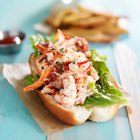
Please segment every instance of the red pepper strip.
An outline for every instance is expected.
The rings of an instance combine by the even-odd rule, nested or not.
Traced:
[[[77,63],[79,66],[84,64],[90,61],[88,60],[84,60],[86,61],[78,62]]]
[[[52,49],[50,48],[46,49],[45,47],[40,44],[37,44],[36,47],[38,49],[44,54],[45,54],[52,51]]]
[[[46,79],[52,70],[52,68],[48,68],[47,70],[45,69],[43,70],[39,79],[31,85],[28,86],[23,89],[24,92],[28,92],[32,90],[34,90],[42,86],[44,83]]]

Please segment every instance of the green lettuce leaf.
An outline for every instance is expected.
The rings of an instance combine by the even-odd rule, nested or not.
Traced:
[[[27,86],[32,84],[39,79],[39,77],[36,73],[33,77],[30,75],[28,75],[24,78],[25,82],[25,83]]]
[[[106,56],[102,56],[98,54],[95,50],[91,50],[91,59],[93,60],[97,60],[98,59],[99,60],[100,58],[100,61],[104,61],[104,63],[107,59],[107,57]]]
[[[115,87],[111,84],[110,76],[110,72],[106,64],[106,58],[99,55],[94,51],[96,50],[91,50],[91,57],[92,65],[98,72],[99,76],[99,80],[97,80],[95,84],[96,88],[97,89],[93,91],[94,93],[94,94],[86,98],[86,99],[83,105],[88,107],[88,106],[105,107],[110,106],[114,104],[126,104],[128,100],[124,99],[123,95],[120,90]]]
[[[53,44],[57,42],[57,39],[56,34],[52,34],[51,36],[47,37],[48,40],[53,43]]]
[[[36,34],[38,35],[34,35],[30,36],[30,40],[32,47],[34,51],[34,57],[39,57],[37,56],[41,53],[40,52],[35,46],[40,43],[44,43],[48,41],[47,37],[40,34]]]
[[[88,86],[89,89],[94,90],[95,86],[95,82],[90,82]]]

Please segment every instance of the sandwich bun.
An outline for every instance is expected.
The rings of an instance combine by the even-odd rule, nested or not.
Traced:
[[[103,108],[96,107],[88,108],[87,108],[83,106],[63,106],[56,102],[51,95],[47,94],[41,93],[41,91],[37,90],[36,91],[39,95],[39,96],[47,109],[51,111],[57,118],[66,123],[72,125],[77,125],[83,123],[87,120],[89,119],[89,120],[97,122],[103,122],[109,120],[114,117],[117,112],[119,108],[119,105],[116,104],[109,107]],[[31,55],[29,59],[30,68],[31,70],[31,74],[33,75],[37,73],[35,61],[35,59],[33,55]],[[116,86],[115,83],[114,85]]]

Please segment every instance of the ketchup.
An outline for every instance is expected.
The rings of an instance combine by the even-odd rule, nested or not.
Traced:
[[[20,32],[14,31],[9,31],[1,32],[0,30],[0,45],[7,45],[18,44],[16,45],[20,44],[25,37],[25,34],[24,33],[19,31]]]
[[[12,54],[16,53],[20,51],[22,47],[21,47],[23,40],[24,42],[25,37],[25,33],[21,31],[14,30],[10,30],[8,31],[0,31],[0,53],[7,54]]]
[[[16,44],[16,42],[15,37],[11,36],[5,36],[1,41],[0,39],[0,44]]]

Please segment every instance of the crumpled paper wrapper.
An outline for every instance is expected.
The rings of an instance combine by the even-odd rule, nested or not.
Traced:
[[[27,63],[24,64],[8,64],[0,65],[0,72],[2,72],[4,76],[13,87],[15,88],[16,92],[24,103],[28,109],[35,120],[46,135],[48,140],[55,140],[57,139],[62,140],[62,130],[72,127],[72,126],[66,124],[60,121],[45,107],[40,99],[40,97],[34,91],[31,93],[24,93],[23,90],[24,86],[25,88],[24,79],[25,76],[30,74],[31,73],[30,71],[29,64]],[[128,98],[132,97],[120,87],[120,88],[124,93],[125,97],[129,100],[131,100]],[[120,107],[122,107],[121,105]]]
[[[32,116],[47,136],[49,140],[56,139],[58,138],[58,135],[60,135],[61,131],[67,128],[72,127],[60,121],[51,113],[50,113],[48,109],[46,109],[39,97],[38,94],[32,93],[24,93],[23,90],[24,86],[25,88],[24,79],[25,76],[30,74],[31,73],[30,71],[29,64],[27,63],[24,64],[8,64],[0,65],[0,72],[2,72],[4,76],[13,87],[15,88],[16,92],[24,103],[30,112]],[[34,90],[33,92],[35,92]],[[56,136],[53,136],[54,135]]]

